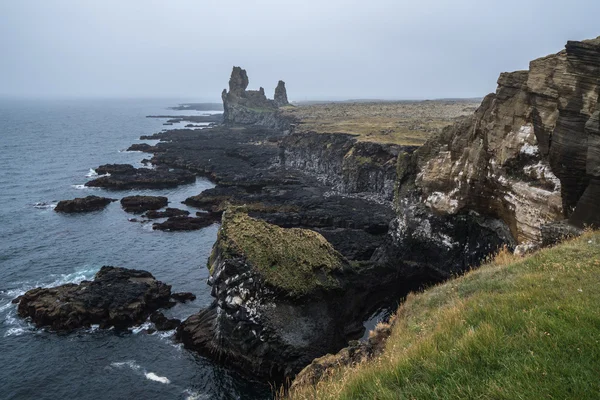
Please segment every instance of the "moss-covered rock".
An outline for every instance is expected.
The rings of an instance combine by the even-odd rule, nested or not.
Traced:
[[[224,258],[231,258],[240,257],[245,259],[267,284],[292,296],[304,295],[320,288],[331,289],[339,286],[337,279],[332,276],[331,272],[341,270],[347,263],[343,257],[339,254],[323,236],[316,232],[306,229],[293,228],[289,229],[282,228],[248,216],[242,208],[229,208],[224,214],[218,240],[212,253],[219,252]],[[214,254],[211,259],[215,258]]]

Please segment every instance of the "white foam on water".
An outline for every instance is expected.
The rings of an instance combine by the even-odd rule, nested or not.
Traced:
[[[152,327],[152,323],[148,322],[146,322],[142,324],[134,327],[129,328],[129,329],[133,334],[137,334]]]
[[[103,188],[95,187],[90,187],[86,186],[83,184],[77,184],[75,185],[71,185],[71,187],[80,190],[99,190]]]
[[[42,202],[37,202],[33,204],[33,207],[39,209],[53,209],[55,208],[57,204]]]
[[[159,376],[152,372],[148,373],[145,373],[145,377],[150,380],[158,382],[165,384],[170,384],[170,380],[166,377]]]
[[[93,169],[90,168],[88,173],[85,176],[89,178],[94,177],[98,177],[98,173]]]
[[[190,389],[186,389],[184,392],[185,398],[187,400],[206,400],[211,399],[211,396],[207,394],[194,391]]]
[[[114,362],[110,364],[112,367],[119,368],[128,367],[134,371],[138,371],[142,369],[142,367],[133,360],[127,360],[129,361],[119,362]]]

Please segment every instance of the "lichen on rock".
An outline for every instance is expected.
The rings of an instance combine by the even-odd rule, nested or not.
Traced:
[[[322,235],[312,230],[295,228],[285,229],[248,216],[243,212],[243,208],[230,208],[224,213],[218,239],[210,259],[214,261],[217,253],[227,258],[242,257],[249,263],[254,271],[259,274],[266,284],[291,296],[298,296],[305,295],[319,288],[329,289],[338,287],[339,283],[330,273],[342,270],[347,262],[343,258]]]

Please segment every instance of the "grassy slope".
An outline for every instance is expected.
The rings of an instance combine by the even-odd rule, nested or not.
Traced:
[[[392,333],[380,358],[338,371],[314,388],[304,388],[292,394],[293,398],[390,399],[600,399],[600,233],[589,233],[580,238],[522,259],[507,255],[496,257],[495,261],[464,276],[408,298],[398,311]]]

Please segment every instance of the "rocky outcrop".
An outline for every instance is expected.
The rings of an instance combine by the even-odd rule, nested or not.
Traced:
[[[121,329],[142,323],[157,309],[170,306],[171,287],[155,279],[152,274],[146,271],[104,266],[96,275],[93,281],[84,281],[80,284],[67,284],[52,288],[38,288],[30,290],[19,298],[18,313],[22,318],[29,318],[38,327],[47,327],[54,331],[71,331],[80,328],[98,325],[102,328],[114,327]]]
[[[170,188],[195,182],[196,176],[188,171],[182,170],[173,170],[166,168],[148,169],[150,168],[136,168],[127,164],[112,164],[100,166],[95,171],[102,176],[87,182],[84,186],[93,187],[99,187],[116,190],[137,189],[151,189]]]
[[[275,90],[274,96],[274,100],[275,104],[277,107],[281,107],[289,105],[285,83],[284,81],[280,80]]]
[[[118,200],[114,199],[96,196],[88,196],[84,198],[77,198],[70,200],[63,200],[59,202],[55,208],[55,212],[68,213],[77,213],[95,211],[101,210],[105,208],[108,204]]]
[[[223,121],[227,124],[258,125],[265,126],[275,129],[285,129],[289,123],[286,119],[281,117],[277,108],[288,104],[286,91],[284,82],[280,80],[275,92],[275,100],[268,99],[262,86],[259,90],[247,90],[249,80],[246,71],[239,67],[233,67],[232,73],[229,82],[229,92],[225,88],[222,93],[223,106],[224,110]]]
[[[402,153],[410,154],[416,150],[418,146],[403,146],[394,144],[367,142],[358,142],[354,136],[345,134],[327,134],[313,133],[297,133],[284,137],[281,142],[280,163],[287,168],[299,170],[312,175],[327,184],[332,186],[334,190],[344,194],[356,194],[388,201],[393,200],[396,183],[396,166],[398,155]]]
[[[541,229],[546,223],[567,218],[575,225],[600,224],[598,180],[600,176],[600,142],[598,134],[598,125],[600,86],[600,38],[594,40],[567,43],[564,51],[531,62],[529,70],[501,74],[496,93],[488,95],[473,116],[447,129],[416,152],[411,169],[416,175],[416,187],[422,195],[422,200],[436,213],[444,215],[459,215],[471,211],[503,221],[510,229],[512,236],[520,243],[540,243],[542,239]]]
[[[198,213],[197,217],[177,216],[170,217],[167,221],[160,223],[153,223],[153,230],[170,231],[172,232],[177,231],[189,231],[198,230],[209,226],[217,222],[220,219],[215,214],[209,213]]]
[[[185,320],[178,330],[178,337],[186,347],[260,378],[281,382],[293,376],[316,357],[340,350],[350,340],[359,338],[364,331],[363,321],[390,296],[396,298],[432,278],[427,271],[413,265],[405,265],[400,261],[392,269],[382,264],[364,263],[351,263],[334,249],[322,235],[311,230],[282,228],[248,216],[243,208],[230,208],[224,213],[221,227],[209,261],[211,293],[215,300],[214,304]]]
[[[157,210],[164,207],[168,204],[168,198],[163,196],[147,196],[136,195],[132,196],[128,196],[121,199],[121,205],[123,209],[127,212],[134,213],[142,213],[146,211],[153,210]]]

